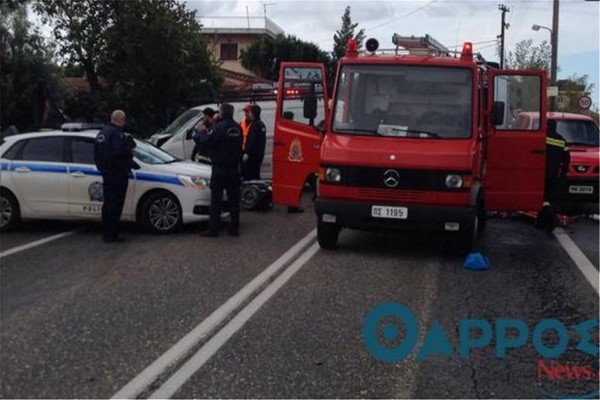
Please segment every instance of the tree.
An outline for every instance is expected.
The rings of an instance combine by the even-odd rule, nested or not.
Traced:
[[[211,62],[206,43],[200,34],[200,26],[195,17],[195,11],[186,11],[185,4],[174,0],[132,0],[114,3],[114,23],[106,30],[105,37],[106,42],[105,53],[99,68],[102,76],[107,79],[111,95],[111,104],[124,108],[128,115],[128,121],[133,129],[147,135],[157,128],[166,126],[180,109],[196,105],[192,102],[203,93],[212,92],[220,85],[222,79]]]
[[[583,113],[583,111],[579,108],[578,101],[581,95],[592,93],[595,85],[588,82],[588,75],[579,76],[575,74],[566,79],[560,79],[557,83],[559,90],[559,95],[557,103],[557,111],[579,113]]]
[[[518,42],[515,46],[514,52],[509,51],[506,64],[508,68],[515,69],[542,69],[549,70],[550,68],[551,54],[551,47],[547,41],[543,41],[536,47],[533,46],[533,40],[529,39]]]
[[[47,100],[57,91],[59,86],[58,73],[58,67],[52,63],[53,49],[47,45],[38,31],[34,29],[28,21],[26,3],[13,1],[0,3],[0,68],[2,72],[0,80],[1,115],[0,124],[4,129],[10,125],[14,125],[21,131],[39,127],[42,122]]]
[[[59,45],[60,54],[65,58],[68,63],[80,63],[84,68],[92,94],[99,92],[100,88],[97,71],[97,67],[106,47],[105,31],[111,24],[114,17],[114,11],[115,1],[81,0],[38,0],[34,5],[34,9],[40,16],[43,23],[49,23],[54,27],[53,32],[54,37]]]
[[[342,25],[340,30],[337,30],[333,38],[334,42],[333,53],[333,57],[334,65],[337,65],[337,61],[344,56],[346,49],[347,40],[354,38],[356,41],[359,49],[360,49],[365,38],[364,29],[360,29],[355,35],[355,30],[358,26],[358,23],[353,23],[350,15],[351,7],[347,6],[342,17]]]
[[[274,39],[269,37],[264,37],[254,40],[248,48],[241,51],[241,62],[244,67],[261,77],[275,81],[278,81],[279,66],[282,61],[307,61],[320,62],[324,63],[327,69],[331,62],[330,56],[313,43],[305,42],[291,35],[285,36],[281,34]]]

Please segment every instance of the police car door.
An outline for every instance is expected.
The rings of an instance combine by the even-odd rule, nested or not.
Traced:
[[[81,137],[73,136],[68,141],[67,152],[69,172],[69,214],[79,216],[100,218],[103,199],[102,178],[94,163],[94,139],[89,137]]]
[[[68,208],[68,186],[67,167],[64,156],[64,138],[60,136],[48,136],[28,138],[16,158],[10,164],[10,174],[18,193],[18,197],[22,200],[25,206],[40,216],[66,215]]]
[[[484,183],[485,193],[485,208],[490,211],[537,211],[542,207],[544,184],[546,124],[546,71],[522,71],[490,70],[488,76],[487,133],[484,138],[487,148]],[[514,123],[522,111],[539,117],[540,124],[536,126],[519,126]]]
[[[306,181],[316,174],[318,168],[322,135],[317,128],[324,125],[328,115],[325,67],[320,63],[289,62],[281,64],[277,97],[277,109],[275,117],[275,123],[273,147],[273,199],[276,204],[292,206],[299,206],[303,187]]]

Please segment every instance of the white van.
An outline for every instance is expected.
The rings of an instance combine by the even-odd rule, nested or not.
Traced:
[[[202,105],[189,109],[173,121],[165,130],[166,133],[154,135],[149,141],[157,144],[164,150],[183,160],[190,160],[195,143],[192,139],[192,133],[191,129],[203,118],[202,110],[207,107],[213,108],[217,112],[220,104],[212,103]],[[261,107],[261,119],[264,123],[267,129],[267,136],[264,159],[261,168],[261,179],[266,180],[272,180],[272,153],[274,133],[274,123],[276,108],[276,101],[259,101],[254,103]],[[234,107],[234,119],[239,123],[244,117],[243,107],[249,102],[230,102]],[[160,145],[161,135],[164,137],[165,134],[173,135],[161,145]]]

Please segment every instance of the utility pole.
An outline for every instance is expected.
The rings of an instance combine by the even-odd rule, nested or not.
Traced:
[[[557,69],[558,39],[559,17],[559,0],[553,0],[553,20],[551,36],[551,67],[550,76],[551,86],[557,86]],[[556,97],[551,97],[550,102],[550,111],[555,111],[556,101]]]
[[[501,12],[502,10],[501,25],[501,34],[497,37],[499,38],[501,42],[500,47],[500,68],[502,69],[504,66],[504,51],[505,33],[505,29],[509,29],[509,24],[505,23],[505,13],[510,12],[509,8],[502,4],[501,3],[498,7]]]

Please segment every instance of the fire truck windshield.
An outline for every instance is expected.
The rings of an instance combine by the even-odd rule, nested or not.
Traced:
[[[470,69],[462,68],[401,65],[363,65],[344,65],[340,73],[333,108],[333,131],[342,134],[368,135],[398,137],[438,139],[457,138],[467,138],[471,136],[472,94],[472,73]]]

